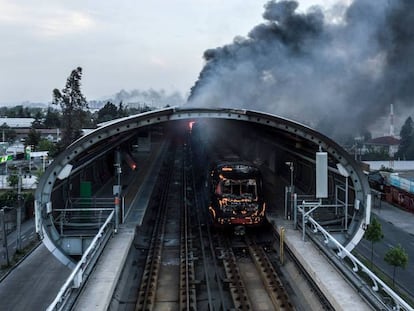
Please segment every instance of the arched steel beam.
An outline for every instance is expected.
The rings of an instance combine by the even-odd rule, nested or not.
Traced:
[[[368,196],[370,192],[368,183],[363,173],[356,162],[346,151],[330,138],[304,125],[275,115],[250,110],[228,109],[180,108],[169,108],[131,116],[120,119],[114,120],[80,138],[72,144],[54,160],[40,180],[38,186],[35,197],[36,217],[36,229],[48,248],[63,262],[68,265],[73,264],[54,242],[59,239],[59,234],[54,228],[51,213],[53,209],[51,201],[51,195],[56,181],[82,152],[95,147],[101,142],[113,136],[124,135],[141,127],[179,120],[190,120],[202,118],[236,120],[258,124],[274,128],[283,132],[295,135],[316,145],[326,152],[346,169],[354,186],[355,196],[359,203],[359,214],[363,215],[352,235],[345,246],[350,250],[357,244],[363,235],[365,226],[369,219],[370,208]]]

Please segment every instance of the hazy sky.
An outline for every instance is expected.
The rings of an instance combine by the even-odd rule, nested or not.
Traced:
[[[57,88],[62,89],[71,70],[79,66],[83,67],[82,90],[87,99],[97,99],[107,95],[111,95],[122,89],[163,89],[168,92],[178,91],[185,95],[197,79],[203,64],[202,54],[206,49],[218,47],[231,42],[235,36],[244,36],[256,25],[262,22],[263,7],[267,0],[186,0],[163,1],[159,0],[146,1],[134,0],[100,1],[77,0],[65,1],[48,0],[38,1],[16,0],[0,0],[0,103],[18,103],[23,101],[40,102],[49,102],[52,98],[52,89]],[[316,4],[329,6],[336,0],[299,0],[299,10],[305,11],[309,6]]]

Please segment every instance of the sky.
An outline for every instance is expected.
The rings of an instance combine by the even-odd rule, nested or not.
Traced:
[[[121,90],[146,89],[164,90],[168,92],[180,92],[183,96],[187,96],[198,77],[204,65],[203,54],[205,50],[231,43],[236,36],[244,36],[256,25],[264,21],[262,17],[267,0],[178,0],[168,1],[154,0],[150,1],[134,0],[104,1],[80,0],[65,1],[47,0],[32,1],[22,0],[0,0],[0,104],[17,104],[23,102],[50,102],[52,98],[52,89],[62,89],[71,71],[79,66],[83,68],[82,91],[88,100],[98,99],[110,96]],[[299,0],[299,11],[306,11],[310,6],[318,4],[329,8],[336,0]]]

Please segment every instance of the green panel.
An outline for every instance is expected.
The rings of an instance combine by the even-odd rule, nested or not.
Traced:
[[[80,184],[80,194],[81,200],[80,200],[82,207],[91,207],[92,186],[92,185],[90,181],[81,181]]]
[[[90,198],[92,195],[92,185],[90,181],[81,181],[80,184],[80,197],[85,198]]]

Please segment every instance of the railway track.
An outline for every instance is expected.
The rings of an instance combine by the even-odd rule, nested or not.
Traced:
[[[205,310],[294,310],[287,293],[273,266],[271,261],[262,246],[257,244],[254,237],[235,237],[232,232],[218,231],[211,228],[205,202],[207,197],[206,187],[198,187],[198,196],[194,196],[194,208],[198,225],[201,248],[200,257],[203,261],[204,283],[208,296],[208,306],[202,309]],[[276,257],[276,252],[268,254]],[[273,262],[278,261],[274,258]],[[195,184],[193,189],[197,188]]]
[[[188,211],[191,206],[192,189],[191,184],[187,179],[188,175],[185,171],[184,154],[185,150],[177,148],[168,162],[172,164],[167,167],[166,174],[161,178],[160,191],[158,198],[158,211],[154,223],[146,260],[140,284],[135,310],[196,310],[196,286],[191,224],[191,218]]]
[[[278,276],[263,247],[259,246],[256,242],[246,237],[246,241],[249,251],[249,253],[256,267],[260,274],[262,281],[271,301],[273,306],[275,310],[294,310],[284,286],[282,282]]]
[[[188,173],[186,173],[187,164],[183,158],[183,199],[182,210],[181,233],[180,265],[180,310],[196,310],[196,290],[195,283],[196,285],[194,262],[195,258],[193,252],[193,238],[191,228],[191,219],[189,210],[192,206],[190,198],[194,196],[191,180],[188,180]]]
[[[165,175],[161,180],[161,192],[159,198],[157,215],[153,226],[153,230],[139,290],[135,310],[158,310],[178,309],[178,289],[177,282],[181,270],[179,262],[180,254],[180,238],[181,234],[185,234],[185,230],[180,229],[180,219],[182,215],[181,207],[183,200],[183,194],[181,190],[183,178],[182,169],[182,164],[178,150],[172,152],[171,165],[167,166],[167,171]]]
[[[246,236],[241,238],[237,237],[236,239],[226,236],[221,236],[218,251],[222,260],[226,273],[228,286],[232,297],[234,308],[238,310],[294,310],[284,286],[277,274],[263,246],[257,244],[254,239]],[[274,256],[275,252],[270,252],[270,256]]]
[[[146,251],[147,255],[139,283],[135,310],[295,310],[288,293],[273,264],[278,262],[278,256],[271,243],[261,241],[263,233],[257,234],[248,230],[246,236],[237,236],[226,230],[216,230],[210,224],[206,206],[207,196],[205,187],[195,182],[195,173],[191,160],[191,151],[184,145],[171,152],[171,158],[166,161],[168,165],[157,189],[161,189],[154,204],[158,206],[158,211],[151,224],[152,230]],[[273,232],[266,229],[266,236],[273,241]]]

